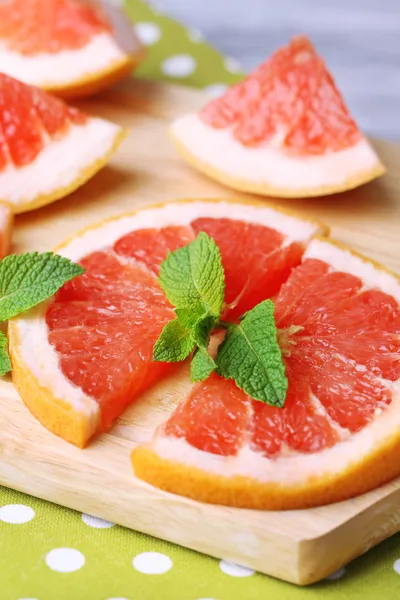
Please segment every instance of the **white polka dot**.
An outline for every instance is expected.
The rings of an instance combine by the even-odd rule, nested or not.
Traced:
[[[135,31],[139,38],[142,43],[147,46],[150,46],[158,42],[161,36],[161,29],[157,24],[149,22],[139,22],[134,27]]]
[[[187,34],[189,39],[193,42],[196,43],[200,43],[204,41],[204,37],[201,31],[197,29],[193,28],[187,30]]]
[[[215,98],[219,97],[225,93],[229,86],[225,84],[219,83],[215,84],[213,84],[208,86],[204,88],[205,91],[210,97]]]
[[[396,572],[396,573],[400,574],[400,559],[397,559],[394,563],[393,567]]]
[[[186,77],[192,74],[195,70],[197,65],[196,60],[192,56],[184,54],[173,56],[165,60],[162,64],[162,70],[164,74],[171,77],[182,78]]]
[[[82,515],[82,519],[85,524],[91,527],[96,528],[102,529],[103,528],[110,528],[114,526],[115,524],[109,521],[99,518],[83,513]]]
[[[33,519],[35,515],[35,511],[31,507],[21,504],[11,504],[0,507],[0,521],[12,524],[21,524],[26,523]]]
[[[145,552],[135,556],[132,563],[134,568],[138,571],[145,574],[161,574],[166,572],[170,570],[173,564],[171,559],[167,556],[163,554],[156,552]]]
[[[105,599],[107,600],[128,600],[127,598],[123,597],[111,597],[109,598]]]
[[[230,72],[235,74],[240,72],[242,69],[240,63],[235,58],[231,57],[227,57],[224,62],[224,65],[226,69]]]
[[[345,573],[345,568],[341,567],[343,568],[340,568],[329,576],[326,578],[329,580],[336,580],[341,578]],[[400,565],[399,566],[400,568]]]
[[[17,600],[36,600],[38,599],[34,598],[28,597],[30,598],[20,598]]]
[[[78,570],[85,564],[85,556],[79,551],[72,548],[57,548],[50,551],[45,558],[47,566],[54,571],[66,573]]]
[[[254,574],[254,570],[246,567],[241,566],[229,561],[221,560],[220,563],[220,569],[226,574],[235,577],[246,577],[250,576]]]

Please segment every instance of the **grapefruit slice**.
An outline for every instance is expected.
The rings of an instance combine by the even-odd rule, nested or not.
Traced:
[[[294,269],[276,298],[276,318],[289,384],[285,406],[282,410],[251,399],[231,382],[213,375],[206,381],[195,385],[167,422],[158,429],[152,442],[133,451],[133,467],[138,477],[165,490],[206,502],[261,509],[289,509],[309,507],[343,500],[375,488],[399,474],[400,424],[400,280],[381,266],[327,239],[313,239],[304,254],[301,265]]]
[[[0,259],[4,258],[5,256],[9,254],[11,244],[12,230],[14,218],[13,215],[12,207],[8,204],[4,202],[0,202]]]
[[[81,0],[3,0],[0,4],[0,67],[2,71],[24,82],[47,90],[66,98],[79,97],[99,91],[129,74],[142,58],[143,51],[130,23],[120,10],[106,0],[93,1]]]
[[[325,195],[353,188],[383,174],[385,170],[367,139],[363,136],[352,118],[323,61],[306,37],[297,37],[286,47],[279,49],[263,64],[242,82],[233,86],[221,97],[210,102],[198,113],[180,117],[171,125],[171,135],[183,157],[196,168],[218,181],[238,190],[279,197],[300,197]]]
[[[102,223],[79,234],[57,249],[59,253],[81,263],[87,273],[65,285],[49,305],[42,305],[9,323],[9,332],[14,382],[24,402],[41,423],[54,433],[82,448],[94,434],[108,429],[128,404],[154,383],[172,371],[174,365],[152,362],[153,347],[165,324],[176,316],[158,285],[157,275],[160,264],[169,251],[191,242],[199,230],[206,229],[223,243],[223,260],[227,273],[227,298],[233,299],[237,293],[244,307],[260,296],[251,286],[243,291],[238,284],[243,268],[255,279],[260,278],[259,269],[248,249],[259,256],[261,262],[273,265],[269,279],[263,277],[265,298],[283,282],[291,268],[298,265],[308,239],[321,230],[320,225],[263,205],[206,201],[186,202],[164,205]],[[234,319],[236,309],[228,309]],[[247,283],[241,278],[243,289]]]
[[[41,90],[22,83],[0,72],[0,199],[11,204],[15,213],[24,212],[52,202],[75,190],[102,168],[123,139],[125,132],[118,126],[102,119],[90,117]]]

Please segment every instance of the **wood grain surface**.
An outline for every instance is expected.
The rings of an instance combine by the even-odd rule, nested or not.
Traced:
[[[206,505],[160,491],[137,480],[132,473],[129,458],[133,446],[148,439],[155,425],[164,420],[182,394],[182,370],[154,388],[127,410],[110,433],[103,435],[88,448],[82,451],[57,438],[40,426],[23,405],[10,382],[0,383],[0,484],[73,508],[217,557],[227,559],[289,581],[304,585],[319,580],[400,529],[400,480],[355,499],[335,505],[302,511],[262,512]],[[230,192],[193,171],[179,159],[167,138],[166,126],[172,118],[199,106],[205,100],[200,93],[185,89],[142,82],[131,82],[81,106],[99,115],[114,119],[131,130],[128,139],[110,165],[73,195],[46,208],[17,217],[14,250],[20,252],[31,249],[48,250],[86,225],[106,217],[133,210],[153,203],[187,197],[245,197]],[[348,193],[321,199],[289,200],[285,205],[324,221],[331,226],[334,236],[400,272],[400,148],[377,141],[376,147],[389,172],[380,180]]]

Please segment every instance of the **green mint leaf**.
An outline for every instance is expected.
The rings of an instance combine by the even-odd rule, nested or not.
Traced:
[[[8,342],[7,338],[4,333],[0,331],[0,376],[3,376],[10,371],[12,367],[10,359],[8,352]]]
[[[160,336],[154,346],[153,351],[153,360],[161,362],[178,362],[186,359],[195,347],[195,343],[192,338],[191,333],[191,329],[183,326],[178,319],[174,319],[166,324]]]
[[[80,266],[61,256],[48,252],[40,254],[35,252],[18,255],[9,255],[0,261],[0,321],[5,321],[33,307],[51,296],[67,281],[83,273],[84,269]]]
[[[192,334],[193,339],[197,346],[207,349],[208,347],[211,333],[217,323],[217,319],[211,315],[206,315],[200,319],[194,324]]]
[[[216,369],[216,364],[214,360],[208,353],[204,348],[197,348],[195,352],[191,363],[190,374],[191,381],[194,382],[202,381],[208,378],[211,373]]]
[[[217,321],[217,319],[211,315],[206,315],[193,326],[192,333],[192,337],[198,347],[192,359],[190,375],[193,382],[197,381],[201,381],[207,378],[216,368],[216,364],[213,358],[208,353],[208,347],[211,333],[215,326]]]
[[[188,307],[182,308],[176,308],[175,312],[179,321],[181,325],[187,328],[191,328],[200,320],[207,315],[207,308],[201,300],[199,300]]]
[[[219,248],[211,238],[204,232],[200,232],[197,238],[187,245],[169,254],[161,265],[159,278],[160,284],[170,302],[180,309],[192,307],[200,301],[204,306],[207,312],[217,317],[221,314],[224,298],[225,285],[224,280],[224,273]]]
[[[239,325],[231,325],[228,329],[225,339],[220,346],[216,360],[218,373],[223,377],[234,379],[237,385],[253,398],[275,406],[283,407],[285,401],[288,385],[282,355],[277,339],[277,332],[274,317],[274,304],[270,299],[262,302],[246,314]]]

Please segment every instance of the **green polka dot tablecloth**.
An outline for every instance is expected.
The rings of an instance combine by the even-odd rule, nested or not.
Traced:
[[[0,487],[0,600],[298,600],[391,599],[400,598],[400,535],[395,536],[331,576],[328,580],[307,588],[299,588],[256,573],[249,569],[224,561],[219,561],[115,525],[88,515],[79,513]],[[212,94],[216,94],[242,77],[237,61],[222,56],[205,42],[200,32],[183,26],[138,0],[127,0],[126,8],[142,41],[148,48],[148,57],[137,73],[141,76],[175,81],[206,89]],[[122,5],[123,0],[114,0],[115,4]],[[204,10],[209,10],[209,4],[204,2]]]

